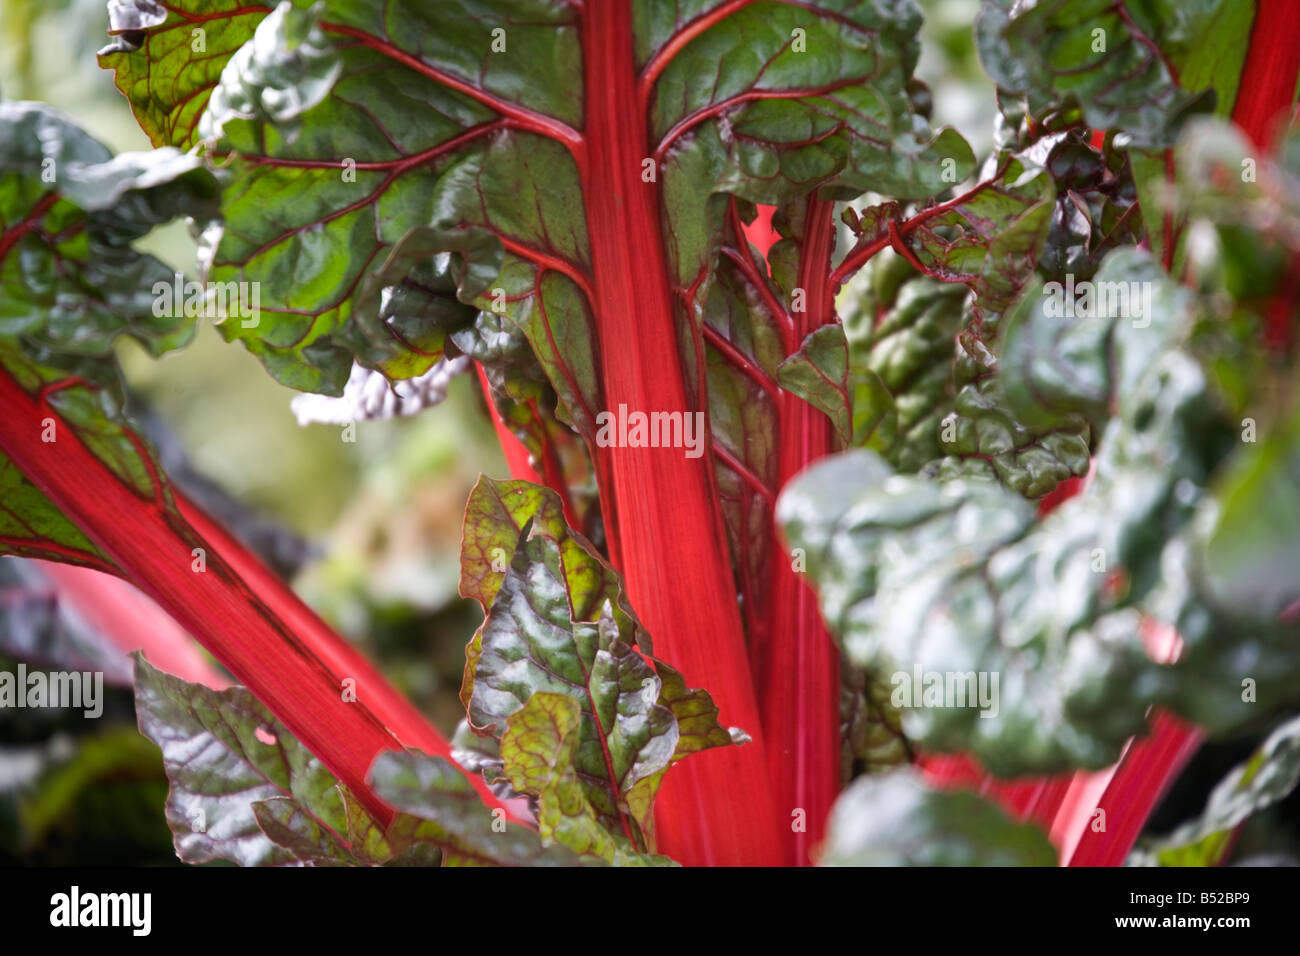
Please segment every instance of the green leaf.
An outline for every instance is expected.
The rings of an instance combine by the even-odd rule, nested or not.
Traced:
[[[848,384],[848,347],[843,328],[836,322],[811,332],[797,352],[786,359],[778,366],[777,375],[779,384],[827,414],[831,418],[842,441],[848,442],[853,432],[853,409]]]
[[[952,411],[954,396],[952,377],[957,354],[954,342],[960,328],[965,290],[924,279],[915,279],[904,284],[894,298],[883,300],[873,293],[861,298],[844,318],[849,341],[852,368],[862,368],[878,378],[892,400],[883,406],[880,422],[864,445],[877,450],[902,472],[916,471],[944,454],[939,435],[943,418]]]
[[[130,428],[122,412],[124,400],[113,348],[120,335],[130,335],[154,356],[187,343],[193,332],[193,321],[181,308],[159,309],[159,287],[170,290],[177,277],[158,260],[134,251],[132,243],[160,224],[180,215],[203,217],[213,212],[216,184],[197,158],[168,149],[114,156],[63,116],[38,104],[0,102],[0,369],[59,416],[38,419],[21,426],[40,430],[43,440],[58,441],[58,428],[71,427],[79,439],[129,486],[147,500],[168,502],[153,450]],[[9,459],[0,454],[0,485],[4,490],[4,506],[0,510],[0,551],[114,570],[113,564],[35,488]]]
[[[974,317],[981,322],[988,313],[1000,314],[1015,300],[1031,275],[1047,236],[1056,192],[1049,171],[1019,156],[1002,157],[993,176],[943,213],[926,219],[913,235],[916,256],[928,274],[943,281],[964,283],[972,288]]]
[[[976,44],[982,65],[1004,93],[1026,97],[1031,115],[1040,119],[1072,107],[1081,110],[1086,124],[1095,129],[1126,131],[1136,146],[1162,148],[1172,145],[1179,122],[1187,113],[1207,107],[1206,99],[1181,90],[1173,78],[1160,43],[1163,37],[1149,35],[1156,24],[1168,22],[1168,17],[1144,16],[1107,0],[1083,0],[1071,3],[1020,5],[1011,0],[984,0],[976,22]],[[1187,43],[1186,35],[1178,30],[1175,43]]]
[[[584,798],[594,809],[599,823],[618,843],[630,833],[635,846],[653,845],[652,800],[664,773],[674,761],[699,750],[731,743],[730,734],[717,723],[717,710],[707,692],[687,688],[678,671],[650,657],[650,640],[629,609],[617,574],[565,521],[556,493],[523,481],[497,481],[483,476],[468,501],[462,552],[461,594],[481,601],[487,617],[468,648],[462,696],[472,725],[503,742],[514,716],[538,693],[567,696],[578,704],[581,718],[573,762]]]
[[[243,865],[282,865],[294,862],[307,846],[314,847],[308,863],[331,856],[340,860],[346,856],[341,839],[349,833],[350,816],[362,810],[346,797],[337,780],[245,689],[236,687],[218,692],[160,672],[136,654],[136,703],[141,732],[159,746],[171,787],[165,809],[179,858],[193,864],[221,858]],[[274,825],[270,835],[260,827],[261,818]],[[270,807],[258,807],[265,801],[281,801]]]
[[[169,149],[116,156],[55,111],[39,104],[0,103],[0,300],[0,342],[22,336],[29,349],[105,357],[119,335],[128,334],[154,355],[186,343],[193,333],[193,321],[180,309],[158,310],[158,286],[168,290],[176,280],[173,271],[153,257],[136,252],[131,244],[159,225],[181,215],[206,216],[215,209],[216,183],[197,158]]]
[[[610,864],[627,865],[672,865],[666,858],[640,854],[633,850],[627,837],[607,832],[600,822],[579,781],[574,765],[582,720],[581,706],[568,695],[537,692],[509,718],[508,727],[500,741],[505,772],[516,792],[537,797],[539,830],[544,840],[561,844],[584,856],[594,856]]]
[[[109,31],[119,36],[99,53],[100,65],[114,70],[116,84],[129,101],[137,120],[155,147],[169,145],[187,149],[198,141],[197,127],[213,90],[231,56],[251,37],[257,24],[270,12],[269,8],[251,6],[239,0],[194,0],[166,9],[150,0],[127,0],[109,4]],[[202,36],[202,52],[196,49]]]
[[[571,609],[566,573],[559,543],[530,527],[523,534],[513,560],[481,631],[481,648],[468,701],[470,721],[500,737],[507,732],[509,718],[540,691],[570,696],[580,705],[583,719],[576,765],[584,789],[602,821],[613,830],[626,827],[626,792],[640,781],[668,767],[680,735],[671,711],[658,703],[660,679],[636,650],[634,633],[617,625],[611,605],[606,602],[596,622],[581,621]],[[585,597],[574,593],[575,605]]]
[[[876,773],[912,761],[913,752],[901,725],[901,711],[892,704],[889,684],[845,661],[841,665],[841,699],[842,779],[846,782],[864,773]]]
[[[1219,866],[1231,850],[1235,829],[1249,817],[1289,796],[1300,782],[1300,718],[1292,718],[1276,728],[1248,760],[1235,768],[1214,788],[1201,815],[1167,836],[1143,840],[1128,859],[1128,865],[1183,866]]]
[[[1147,18],[1158,37],[1159,46],[1177,75],[1179,86],[1193,94],[1212,88],[1215,93],[1215,114],[1222,117],[1230,116],[1236,102],[1239,81],[1249,45],[1251,28],[1256,15],[1257,3],[1248,0],[1159,0]]]
[[[810,469],[783,494],[777,513],[792,544],[804,547],[827,622],[842,639],[848,658],[894,681],[908,736],[935,750],[968,749],[996,773],[1013,774],[1110,763],[1128,737],[1143,730],[1147,707],[1160,702],[1213,727],[1227,727],[1254,718],[1241,690],[1244,677],[1269,687],[1269,709],[1285,704],[1295,663],[1293,626],[1268,620],[1268,610],[1223,615],[1203,586],[1193,532],[1213,510],[1208,490],[1214,469],[1232,450],[1236,439],[1213,400],[1207,376],[1185,347],[1195,315],[1192,297],[1136,252],[1113,253],[1097,275],[1099,283],[1135,283],[1144,307],[1120,318],[1111,307],[1090,316],[1067,316],[1054,300],[1031,292],[1012,317],[1000,374],[1021,420],[1056,424],[1084,414],[1102,431],[1094,476],[1087,490],[1038,522],[1025,502],[984,480],[936,482],[897,474],[868,451],[840,457]],[[983,675],[998,682],[991,701],[916,702],[922,687],[899,693],[931,675]],[[1182,656],[1172,668],[1147,657],[1139,632],[1144,613],[1175,626],[1185,642]]]
[[[1056,866],[1057,853],[1037,826],[1012,822],[995,804],[966,791],[941,792],[928,788],[915,771],[908,769],[858,780],[842,793],[832,810],[820,866]]]
[[[466,509],[461,554],[460,595],[477,600],[485,613],[490,609],[514,560],[524,529],[530,526],[556,541],[564,559],[567,585],[576,620],[595,622],[600,618],[604,602],[610,601],[619,612],[629,614],[616,573],[585,539],[567,526],[558,494],[547,488],[520,480],[499,481],[482,475],[470,494]]]
[[[338,395],[353,357],[402,378],[441,354],[443,338],[473,320],[420,293],[421,288],[485,309],[504,294],[503,316],[527,338],[560,400],[563,418],[589,439],[601,396],[591,332],[591,258],[576,154],[583,135],[579,16],[567,5],[527,0],[494,0],[461,14],[402,1],[380,12],[348,0],[306,6],[284,3],[269,13],[216,0],[187,0],[165,10],[140,0],[114,11],[127,34],[104,56],[154,142],[190,146],[203,136],[228,167],[223,232],[211,232],[212,280],[261,282],[262,320],[257,327],[222,326],[223,335],[244,340],[278,379],[295,387]],[[669,258],[686,286],[715,268],[722,193],[780,202],[823,184],[924,197],[973,169],[972,151],[952,129],[934,133],[915,111],[909,92],[918,51],[919,13],[911,6],[830,8],[760,5],[735,10],[701,31],[660,11],[638,11],[632,41],[645,56],[673,47],[649,77],[646,118],[668,201]],[[450,251],[456,258],[454,289],[446,285],[449,262],[434,262],[435,285],[420,282],[432,259]],[[399,321],[405,349],[384,332]],[[692,29],[690,42],[672,46],[671,35]],[[714,85],[694,80],[702,63]],[[697,286],[703,303],[713,282]],[[510,55],[497,55],[504,34]]]
[[[446,760],[409,753],[390,752],[378,756],[368,776],[377,794],[400,812],[390,831],[390,838],[401,844],[430,845],[441,849],[445,866],[573,866],[583,862],[563,845],[544,846],[537,833],[487,809],[461,772]]]
[[[748,200],[778,205],[828,179],[859,192],[867,189],[904,197],[924,197],[945,189],[944,160],[951,159],[959,182],[975,166],[970,148],[954,130],[935,133],[915,111],[907,89],[918,53],[919,10],[911,5],[820,4],[816,5],[757,4],[742,7],[681,49],[659,76],[650,110],[651,134],[660,155],[673,143],[681,155],[669,156],[665,178],[672,196],[674,169],[688,168],[706,154],[719,171],[724,188]],[[666,11],[642,14],[654,37],[672,30],[673,24]],[[638,41],[655,44],[638,29]]]

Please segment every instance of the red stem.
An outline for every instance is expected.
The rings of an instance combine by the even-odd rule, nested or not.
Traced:
[[[1151,735],[1130,743],[1094,807],[1104,811],[1104,829],[1099,827],[1103,820],[1092,808],[1082,815],[1074,808],[1072,823],[1060,848],[1071,866],[1119,866],[1127,857],[1150,814],[1204,740],[1204,732],[1166,713],[1159,712],[1153,717]],[[1071,854],[1069,843],[1070,839],[1078,840]],[[1073,809],[1067,806],[1062,811],[1069,813]]]
[[[725,723],[742,727],[754,737],[748,745],[711,750],[691,757],[667,774],[655,809],[661,850],[686,864],[774,864],[784,862],[778,820],[767,782],[764,747],[711,457],[687,458],[682,448],[595,448],[605,513],[612,516],[619,547],[610,554],[625,578],[631,602],[655,639],[656,652],[683,672],[690,684],[709,689]],[[664,248],[658,184],[641,181],[642,161],[650,155],[645,115],[638,97],[630,0],[601,0],[582,6],[586,105],[584,198],[595,274],[593,311],[601,349],[601,368],[606,408],[625,404],[632,410],[690,413]]]
[[[892,225],[886,235],[867,243],[861,243],[849,252],[842,263],[830,274],[829,287],[832,293],[877,253],[889,246],[901,243],[902,238],[908,236],[926,222],[951,210],[958,207],[1000,179],[1004,170],[1000,167],[990,178],[978,184],[965,193],[920,211],[900,224]]]
[[[764,640],[751,643],[751,654],[768,742],[769,773],[783,819],[794,820],[801,810],[805,827],[790,833],[791,850],[798,865],[810,863],[812,850],[821,842],[828,814],[840,787],[840,686],[838,654],[822,620],[814,592],[792,566],[791,557],[781,549],[772,555],[769,623]],[[835,321],[833,294],[828,282],[835,232],[832,202],[809,198],[797,287],[805,292],[806,311],[793,313],[796,344],[818,327]],[[828,416],[791,392],[782,391],[778,404],[779,424],[778,482],[782,486],[807,466],[835,450],[834,435]]]
[[[1232,119],[1247,134],[1257,147],[1267,149],[1272,146],[1276,127],[1289,115],[1293,102],[1297,76],[1300,71],[1300,5],[1291,0],[1258,0],[1248,53],[1242,72]]]
[[[133,492],[82,443],[73,429],[46,399],[53,388],[33,397],[6,372],[0,372],[0,449],[137,586],[202,643],[332,771],[380,821],[389,821],[393,812],[369,788],[365,776],[376,755],[405,744],[450,758],[448,743],[353,648],[333,633],[250,553],[193,506],[178,499],[179,516],[160,503],[161,493],[146,499]],[[42,419],[56,418],[57,442],[42,442]],[[358,701],[342,700],[342,679],[355,678]],[[471,781],[491,807],[500,805],[475,774]],[[203,548],[206,570],[193,571],[194,548]]]

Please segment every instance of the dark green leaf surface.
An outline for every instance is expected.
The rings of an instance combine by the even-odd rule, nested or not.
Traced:
[[[1011,0],[984,0],[976,24],[976,41],[981,63],[1002,91],[1027,98],[1031,114],[1040,119],[1068,107],[1081,110],[1087,126],[1097,129],[1126,131],[1136,146],[1164,148],[1172,145],[1180,119],[1189,112],[1210,105],[1178,87],[1154,29],[1155,19],[1110,0],[1086,0],[1020,5]],[[1180,30],[1170,47],[1190,42],[1185,30]],[[1214,37],[1223,42],[1241,41],[1240,33]]]
[[[38,104],[0,102],[0,367],[60,416],[14,425],[50,431],[49,441],[58,441],[57,428],[68,427],[122,480],[148,502],[165,500],[166,494],[152,450],[129,426],[122,412],[121,382],[113,351],[117,338],[128,334],[154,356],[187,343],[195,325],[182,309],[158,309],[158,285],[171,289],[176,276],[158,260],[134,251],[131,244],[156,226],[180,215],[205,216],[214,210],[215,181],[196,158],[173,149],[115,156],[60,114]],[[4,490],[0,519],[0,551],[67,561],[111,571],[112,565],[7,459],[0,455],[0,485]]]
[[[460,771],[447,761],[418,754],[391,752],[378,756],[368,776],[377,794],[401,812],[390,831],[390,838],[400,843],[433,846],[441,850],[446,866],[578,866],[580,859],[563,845],[544,846],[537,833],[488,810]]]
[[[1150,312],[1136,317],[1050,317],[1041,296],[1031,295],[1014,318],[1002,362],[1002,377],[1026,420],[1053,423],[1081,413],[1103,428],[1095,475],[1087,491],[1037,523],[1029,506],[986,480],[936,482],[896,474],[871,452],[853,453],[812,468],[782,496],[779,515],[792,544],[805,547],[824,613],[852,660],[883,673],[995,674],[1000,682],[1000,707],[928,706],[906,708],[902,723],[909,736],[937,750],[969,749],[996,772],[1010,774],[1110,763],[1127,737],[1143,729],[1148,705],[1161,701],[1216,727],[1253,718],[1241,695],[1242,678],[1268,679],[1276,708],[1295,656],[1267,619],[1227,621],[1214,613],[1187,573],[1191,527],[1206,498],[1212,469],[1230,450],[1231,433],[1216,412],[1203,370],[1181,347],[1191,327],[1192,299],[1137,252],[1112,255],[1098,280],[1146,282],[1153,292]],[[1140,628],[1143,610],[1177,627],[1187,647],[1175,668],[1154,664],[1143,649]]]
[[[292,864],[307,847],[313,847],[311,861],[344,852],[339,839],[349,833],[349,810],[360,813],[360,808],[345,799],[338,781],[246,690],[238,687],[216,691],[175,678],[152,667],[141,655],[136,657],[136,700],[141,732],[159,746],[171,788],[165,812],[174,836],[178,856],[185,862],[198,863],[220,858],[245,866]],[[269,836],[258,824],[262,818],[274,825]],[[259,810],[258,804],[272,800],[285,801]]]

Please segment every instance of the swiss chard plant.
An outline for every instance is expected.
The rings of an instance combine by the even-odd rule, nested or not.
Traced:
[[[1203,820],[1142,845],[1134,861],[1218,863],[1243,819],[1295,786],[1300,656],[1300,400],[1293,388],[1300,303],[1300,138],[1286,135],[1300,66],[1300,13],[1282,1],[982,0],[972,40],[997,96],[992,147],[979,156],[959,131],[933,122],[933,95],[917,73],[922,15],[914,0],[522,0],[110,1],[108,45],[98,53],[155,149],[116,156],[48,106],[0,104],[0,550],[121,577],[157,602],[235,678],[167,667],[154,640],[133,664],[139,729],[159,746],[171,787],[165,810],[181,860],[324,865],[576,865],[1124,862],[1157,802],[1207,735],[1273,731],[1256,756],[1215,791]],[[115,344],[126,335],[156,356],[184,346],[207,317],[293,390],[301,417],[347,425],[435,404],[454,374],[476,377],[513,475],[479,480],[465,507],[459,588],[484,614],[466,642],[461,729],[449,740],[228,528],[176,487],[130,415]],[[200,258],[188,279],[137,249],[138,240],[173,218],[192,223]],[[116,647],[144,646],[118,622]]]

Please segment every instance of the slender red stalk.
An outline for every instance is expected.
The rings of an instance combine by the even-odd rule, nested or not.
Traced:
[[[707,751],[683,762],[666,776],[656,809],[661,849],[686,864],[782,864],[778,817],[768,788],[762,731],[747,656],[711,457],[692,459],[676,448],[599,448],[602,503],[614,524],[612,558],[624,576],[632,603],[655,639],[656,652],[679,668],[691,684],[709,689],[725,723],[742,727],[754,737],[750,744]],[[608,408],[689,413],[661,225],[659,186],[641,179],[642,161],[651,156],[646,121],[639,97],[630,0],[602,0],[582,6],[586,112],[583,189],[595,276],[593,310],[601,351],[604,398]]]
[[[160,476],[155,475],[155,495],[144,499],[120,481],[81,441],[48,400],[54,385],[33,396],[7,373],[0,373],[0,450],[121,569],[124,575],[194,635],[334,773],[379,820],[388,821],[393,813],[369,788],[365,776],[376,755],[403,743],[449,758],[448,745],[356,651],[331,631],[252,555],[194,507],[179,500],[179,516],[166,507]],[[42,442],[43,419],[55,418],[57,441]],[[358,700],[343,700],[343,679],[355,679]],[[469,778],[490,805],[499,805],[479,778]],[[195,571],[195,549],[202,549],[205,570]]]
[[[840,786],[839,656],[822,620],[814,592],[794,569],[789,555],[777,553],[772,558],[768,620],[763,639],[752,641],[751,655],[768,743],[769,773],[781,812],[804,824],[790,833],[794,860],[801,865],[811,861],[811,851],[821,842],[830,809]],[[834,238],[833,203],[809,199],[797,287],[805,292],[806,311],[794,312],[794,341],[799,343],[816,328],[835,320],[833,296],[828,282]],[[790,392],[782,392],[778,400],[779,430],[778,474],[781,487],[811,463],[835,451],[832,425],[826,414]]]
[[[901,247],[902,240],[930,220],[962,205],[1000,179],[1004,169],[1000,167],[989,179],[979,183],[966,192],[949,200],[921,210],[900,224],[891,224],[887,235],[868,242],[863,242],[853,248],[830,276],[829,287],[833,292],[877,253],[889,246]],[[929,272],[918,264],[921,272]],[[909,254],[904,247],[898,251]]]

